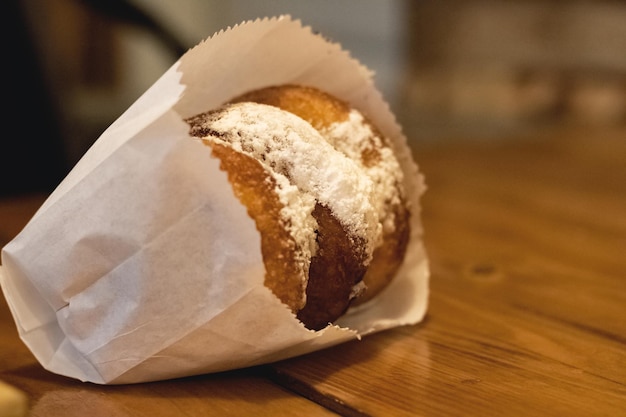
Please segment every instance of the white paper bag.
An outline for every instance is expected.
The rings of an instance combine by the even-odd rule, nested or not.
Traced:
[[[248,22],[214,35],[185,54],[134,104],[108,128],[51,195],[20,234],[2,250],[0,284],[16,322],[20,336],[47,370],[85,381],[116,384],[149,381],[226,370],[267,363],[321,349],[380,330],[419,322],[427,311],[428,269],[421,238],[419,197],[425,188],[405,139],[391,112],[372,82],[371,73],[341,49],[290,18],[285,16]],[[235,196],[226,177],[208,148],[189,136],[184,118],[212,109],[233,97],[255,88],[286,83],[314,85],[359,107],[392,140],[400,157],[412,209],[412,234],[406,259],[394,282],[374,301],[351,310],[335,324],[317,332],[306,329],[263,284],[264,272],[258,230]]]

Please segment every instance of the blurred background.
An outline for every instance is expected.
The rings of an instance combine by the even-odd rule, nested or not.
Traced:
[[[460,139],[505,140],[515,133],[558,127],[615,127],[626,123],[626,2],[610,0],[464,0],[305,0],[225,0],[7,0],[2,16],[6,50],[5,78],[9,99],[5,119],[7,133],[0,154],[0,196],[35,191],[50,192],[108,125],[142,94],[184,51],[219,30],[248,19],[288,13],[338,43],[377,74],[375,80],[397,116],[412,144]]]

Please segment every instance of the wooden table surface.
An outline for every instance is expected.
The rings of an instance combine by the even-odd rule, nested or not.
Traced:
[[[626,131],[547,132],[498,142],[466,140],[416,146],[415,155],[430,187],[423,199],[424,236],[432,270],[430,305],[426,320],[419,325],[394,329],[309,355],[266,366],[160,382],[123,386],[101,386],[79,382],[44,371],[19,339],[4,299],[0,302],[0,379],[27,393],[32,416],[234,416],[259,414],[276,416],[369,415],[483,416],[488,415],[612,416],[626,415]],[[11,240],[42,201],[42,195],[0,199],[0,246]]]

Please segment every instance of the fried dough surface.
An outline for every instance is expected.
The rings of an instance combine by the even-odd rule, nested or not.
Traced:
[[[221,167],[227,174],[235,193],[255,222],[262,238],[262,253],[266,271],[265,285],[286,304],[309,329],[318,330],[333,322],[346,311],[365,272],[381,230],[375,208],[370,204],[371,183],[351,160],[335,150],[304,120],[274,107],[253,103],[241,103],[229,105],[188,119],[191,135],[200,138],[213,149],[213,155],[220,159]],[[306,238],[307,232],[313,236],[313,244]],[[305,301],[304,306],[299,302],[303,297]]]
[[[401,170],[388,141],[367,119],[355,116],[349,104],[315,88],[296,85],[280,85],[256,90],[235,98],[232,102],[243,102],[250,101],[274,106],[297,115],[311,124],[336,149],[356,161],[375,184],[378,202],[379,217],[383,225],[383,234],[382,241],[376,249],[363,281],[367,289],[354,301],[355,305],[363,303],[371,299],[383,290],[393,278],[404,258],[410,233],[409,219],[410,215],[401,185]]]
[[[191,135],[202,139],[220,161],[220,166],[227,174],[235,195],[247,209],[261,235],[261,249],[266,271],[265,284],[297,317],[309,329],[318,330],[335,321],[353,304],[364,303],[379,294],[392,280],[404,259],[410,233],[410,212],[402,186],[403,174],[390,143],[365,116],[343,101],[312,87],[285,85],[252,91],[236,98],[219,108],[187,119]]]
[[[307,281],[308,265],[298,254],[301,250],[285,226],[284,221],[280,214],[283,205],[280,201],[275,191],[276,185],[274,179],[258,161],[229,147],[209,141],[203,142],[212,148],[212,152],[220,161],[220,168],[227,173],[235,195],[247,209],[249,215],[254,220],[261,237],[261,249],[266,271],[264,283],[274,294],[294,312],[300,311],[305,306],[305,298],[304,293]]]

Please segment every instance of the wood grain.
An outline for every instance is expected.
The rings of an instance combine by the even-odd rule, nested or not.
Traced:
[[[193,416],[207,416],[211,415],[228,416],[254,415],[321,416],[336,415],[322,406],[294,394],[268,380],[262,368],[257,368],[158,382],[121,386],[102,386],[78,381],[50,373],[42,368],[19,339],[3,297],[0,304],[0,379],[25,392],[29,397],[30,417],[83,417],[144,416],[148,417]]]
[[[53,375],[42,369],[18,338],[4,300],[0,301],[0,378],[29,394],[32,416],[83,415],[131,416],[200,415],[333,415],[332,410],[345,416],[405,416],[564,415],[570,416],[623,415],[626,405],[626,174],[626,132],[575,132],[548,132],[499,142],[458,141],[415,148],[415,157],[426,176],[429,189],[423,199],[425,241],[432,271],[430,305],[426,320],[418,325],[394,329],[298,358],[256,368],[176,380],[126,386],[96,386]],[[3,244],[16,234],[41,202],[41,195],[0,201],[0,236]]]
[[[473,416],[496,415],[621,415],[626,409],[626,204],[626,132],[588,137],[581,133],[567,132],[503,143],[457,143],[439,148],[416,149],[416,159],[425,173],[429,189],[424,198],[425,240],[432,268],[431,303],[426,321],[418,326],[396,329],[357,342],[277,364],[277,372],[297,377],[319,391],[341,399],[367,415],[456,415]]]

